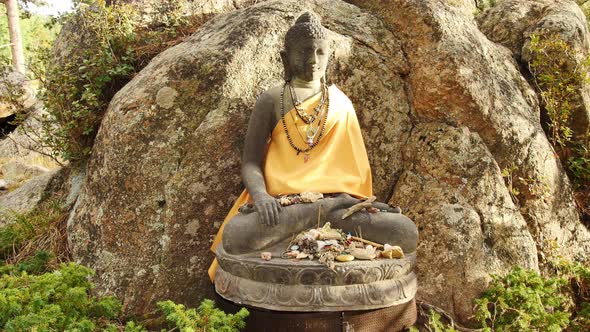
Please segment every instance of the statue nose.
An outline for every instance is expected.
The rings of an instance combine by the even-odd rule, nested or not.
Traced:
[[[317,64],[318,60],[317,54],[314,53],[314,54],[310,56],[309,63],[312,64]]]

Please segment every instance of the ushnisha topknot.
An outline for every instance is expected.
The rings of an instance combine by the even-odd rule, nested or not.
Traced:
[[[326,29],[322,26],[320,18],[316,15],[310,12],[305,12],[297,18],[295,23],[287,32],[285,36],[284,46],[287,50],[295,41],[303,39],[327,39],[327,33]]]

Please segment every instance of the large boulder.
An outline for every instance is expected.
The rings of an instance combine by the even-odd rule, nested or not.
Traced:
[[[573,0],[505,0],[476,18],[480,29],[489,39],[510,49],[516,59],[521,65],[521,69],[527,77],[534,77],[537,73],[530,73],[528,64],[534,62],[539,55],[531,49],[531,36],[535,35],[556,36],[565,42],[577,56],[567,67],[566,71],[573,72],[580,69],[590,54],[590,36],[587,19],[582,10]],[[586,135],[590,129],[590,82],[582,81],[576,90],[573,112],[569,124],[575,135],[581,137]]]
[[[213,258],[208,249],[221,221],[242,189],[238,168],[248,117],[258,94],[283,80],[279,55],[285,31],[301,11],[310,10],[320,15],[334,37],[335,56],[329,70],[329,78],[349,96],[356,108],[372,167],[375,192],[379,199],[400,206],[418,224],[422,238],[418,251],[419,297],[443,307],[464,320],[470,316],[473,298],[486,287],[490,273],[504,273],[515,265],[538,269],[537,254],[546,239],[558,239],[566,256],[587,256],[589,235],[578,219],[567,178],[557,162],[540,125],[538,101],[508,50],[489,41],[478,29],[474,21],[459,8],[434,0],[353,1],[366,10],[341,1],[268,1],[214,17],[186,41],[160,54],[113,98],[100,129],[87,170],[87,178],[67,226],[74,259],[95,269],[98,292],[119,294],[128,312],[149,313],[156,301],[168,298],[192,305],[213,292],[205,271]],[[521,193],[516,199],[502,171],[507,169]]]
[[[455,9],[437,1],[390,1],[386,4],[376,0],[354,2],[377,13],[398,32],[410,67],[407,82],[412,92],[412,110],[416,124],[406,147],[404,171],[393,193],[393,201],[402,203],[422,230],[418,269],[421,278],[420,295],[452,311],[463,321],[471,315],[472,297],[485,287],[488,272],[502,273],[513,262],[533,269],[536,265],[536,251],[530,237],[534,239],[540,254],[550,254],[547,243],[554,240],[560,245],[558,253],[571,258],[589,259],[590,233],[580,222],[568,180],[541,127],[537,96],[519,71],[519,67],[507,49],[490,41],[479,30],[474,21],[460,15]],[[459,234],[468,234],[461,243]],[[471,162],[474,154],[479,162]],[[449,256],[459,258],[453,262]]]

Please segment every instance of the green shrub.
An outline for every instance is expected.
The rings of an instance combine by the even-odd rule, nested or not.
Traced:
[[[119,316],[121,312],[121,303],[114,297],[96,298],[89,294],[92,286],[88,278],[93,274],[90,269],[71,263],[61,265],[58,270],[37,276],[29,275],[25,272],[18,276],[7,274],[0,276],[0,327],[5,331],[94,331],[98,328],[105,327]]]
[[[582,187],[587,186],[590,182],[590,141],[587,137],[585,141],[580,141],[573,143],[572,152],[573,150],[572,156],[569,157],[567,161],[567,166],[573,177],[576,187]],[[590,206],[586,207],[590,209]]]
[[[82,160],[88,155],[104,112],[111,98],[133,72],[133,56],[130,44],[134,37],[132,28],[131,13],[126,6],[119,6],[108,7],[98,4],[89,9],[82,5],[73,16],[84,30],[84,38],[82,48],[55,63],[50,49],[45,50],[43,63],[45,80],[41,82],[39,98],[44,104],[48,112],[43,125],[44,135],[42,139],[44,144],[50,147],[64,160]]]
[[[583,220],[590,221],[590,132],[573,132],[570,126],[575,121],[572,117],[573,112],[578,108],[583,106],[580,94],[581,88],[589,82],[590,56],[584,57],[579,54],[558,35],[544,31],[531,37],[530,47],[532,61],[528,64],[539,90],[542,102],[548,118],[547,128],[547,135],[554,147],[573,185],[575,191],[574,196]]]
[[[110,296],[100,298],[92,295],[93,284],[88,279],[94,274],[91,269],[72,263],[62,264],[55,271],[45,272],[51,255],[46,252],[38,252],[37,255],[19,264],[0,266],[0,330],[9,332],[14,331],[72,331],[145,332],[146,330],[142,325],[132,321],[122,322],[122,304],[116,297]],[[212,300],[204,300],[197,309],[188,309],[181,305],[168,300],[157,303],[173,330],[184,332],[198,331],[209,332],[229,332],[238,331],[245,327],[245,319],[249,313],[245,308],[234,314],[227,314],[216,308]]]
[[[158,302],[158,305],[165,315],[168,322],[172,323],[174,327],[179,329],[180,332],[194,332],[198,331],[211,332],[236,332],[245,327],[245,320],[249,313],[245,308],[240,309],[236,314],[227,314],[215,307],[213,301],[205,299],[197,309],[186,309],[183,305],[175,303],[171,301],[166,301]]]
[[[67,17],[77,24],[84,39],[80,48],[76,49],[74,45],[66,45],[72,52],[66,57],[55,60],[51,48],[38,52],[42,60],[38,62],[38,77],[45,77],[41,82],[39,95],[48,112],[43,122],[43,136],[40,140],[43,145],[50,147],[55,156],[64,160],[83,161],[88,157],[103,116],[112,97],[123,86],[155,56],[164,50],[181,42],[185,36],[192,34],[207,18],[206,16],[187,16],[182,13],[183,4],[186,0],[163,3],[162,12],[155,15],[159,18],[147,27],[131,6],[124,4],[106,5],[104,1],[99,1],[90,6],[83,3],[78,3],[74,12]]]
[[[16,264],[9,264],[7,265],[0,261],[0,275],[8,274],[15,275],[19,275],[23,272],[26,272],[28,274],[40,274],[49,271],[48,262],[53,258],[53,254],[49,252],[45,251],[37,251],[33,256],[20,262]]]
[[[590,266],[557,258],[550,261],[552,271],[550,276],[541,276],[538,272],[516,267],[506,275],[502,276],[494,275],[487,290],[475,302],[474,318],[479,324],[477,331],[486,332],[556,332],[560,331],[575,332],[583,332],[590,331]],[[428,321],[424,327],[428,332],[456,332],[452,321],[448,324],[443,322],[441,315],[434,310],[430,310]],[[449,322],[449,317],[445,315],[445,320]],[[415,327],[412,331],[418,331]]]
[[[569,126],[571,115],[578,102],[578,91],[587,80],[590,59],[581,62],[576,51],[563,40],[559,35],[544,31],[531,36],[530,47],[532,59],[529,65],[539,89],[542,101],[550,121],[548,124],[550,129],[549,138],[556,147],[565,148],[572,139],[573,134]]]
[[[494,276],[492,282],[480,299],[476,300],[476,319],[482,323],[485,331],[517,331],[521,332],[536,331],[562,331],[569,323],[570,313],[566,311],[567,298],[560,292],[566,284],[566,280],[559,278],[543,278],[537,272],[525,270],[519,267],[504,277]]]

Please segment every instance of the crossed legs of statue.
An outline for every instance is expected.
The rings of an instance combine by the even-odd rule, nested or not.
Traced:
[[[292,237],[303,231],[317,226],[318,220],[318,211],[321,205],[321,226],[326,222],[330,222],[333,228],[338,228],[354,234],[360,230],[364,239],[383,244],[399,245],[405,253],[414,252],[418,241],[418,232],[416,227],[410,219],[383,203],[374,203],[375,207],[389,212],[370,213],[366,212],[357,212],[343,220],[342,216],[346,209],[361,201],[346,194],[341,194],[335,197],[328,197],[311,204],[299,204],[283,207],[279,215],[278,225],[274,226],[263,225],[259,221],[258,214],[254,212],[238,214],[226,224],[223,235],[223,248],[228,254],[238,255],[267,250],[292,239]]]

